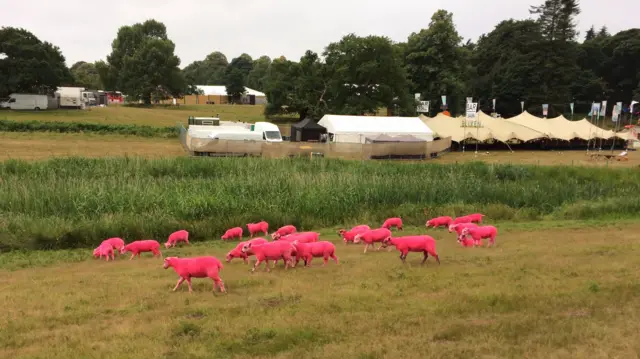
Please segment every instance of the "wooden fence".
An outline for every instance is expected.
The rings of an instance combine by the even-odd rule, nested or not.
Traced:
[[[330,158],[353,159],[360,160],[390,158],[430,158],[449,150],[451,146],[451,137],[429,142],[407,143],[386,143],[364,144],[340,143],[292,142],[271,143],[267,142],[217,140],[198,138],[192,138],[187,136],[185,140],[185,146],[193,154],[197,156],[261,156],[267,158],[281,158],[299,156],[320,156]]]

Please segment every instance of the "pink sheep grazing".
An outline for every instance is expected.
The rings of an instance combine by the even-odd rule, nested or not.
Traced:
[[[123,239],[116,237],[113,238],[110,238],[103,241],[101,244],[107,243],[111,245],[116,252],[117,253],[123,248],[125,244]]]
[[[106,259],[106,261],[109,261],[109,255],[111,255],[111,259],[114,260],[114,249],[112,245],[108,243],[103,243],[95,249],[93,253],[94,257],[99,257],[101,260],[104,255]]]
[[[377,228],[379,229],[370,230],[356,235],[354,239],[354,243],[358,243],[362,240],[365,244],[364,254],[366,253],[369,246],[372,246],[375,250],[375,242],[382,242],[387,238],[391,237],[391,231],[386,228]],[[381,248],[379,246],[378,250]]]
[[[293,242],[295,239],[302,243],[306,243],[317,242],[319,239],[320,233],[316,232],[300,232],[294,233],[289,235],[280,237],[276,237],[275,239],[281,241]]]
[[[272,234],[272,239],[274,239],[277,237],[275,236],[280,237],[294,233],[298,230],[297,229],[296,227],[292,225],[285,225]]]
[[[342,229],[338,232],[340,236],[342,236],[344,243],[347,244],[354,241],[356,235],[367,231],[371,228],[367,225],[360,225],[352,228],[351,230],[347,231],[343,229]]]
[[[424,256],[422,263],[423,265],[427,259],[429,254],[433,256],[440,265],[440,261],[436,249],[435,241],[432,237],[425,235],[419,236],[411,236],[388,238],[383,242],[385,246],[395,246],[401,253],[400,258],[405,264],[408,252],[423,252]]]
[[[186,258],[170,257],[165,258],[163,268],[166,269],[172,267],[174,270],[180,277],[173,291],[177,290],[183,281],[187,281],[189,288],[189,293],[192,293],[191,278],[211,278],[213,281],[213,291],[215,292],[216,287],[219,287],[221,292],[225,292],[224,284],[219,275],[219,272],[223,267],[222,263],[216,258],[211,256],[203,256],[201,257]]]
[[[463,237],[462,232],[464,228],[474,228],[479,227],[474,223],[460,223],[458,224],[453,224],[449,226],[449,231],[450,233],[455,231],[457,234],[457,242],[461,242]]]
[[[453,221],[452,217],[446,216],[441,216],[443,217],[438,217],[428,220],[425,225],[427,229],[428,228],[431,227],[436,228],[444,226],[447,227],[451,225]]]
[[[467,237],[462,237],[458,242],[464,247],[474,247],[474,243],[472,239]]]
[[[189,233],[185,230],[179,230],[169,235],[168,240],[165,244],[165,248],[173,247],[179,242],[186,242],[186,244],[190,244],[188,239]]]
[[[238,238],[242,241],[243,233],[243,229],[240,227],[235,227],[226,231],[222,237],[221,235],[221,240],[229,240],[233,239]]]
[[[403,219],[395,217],[397,218],[388,218],[388,219],[384,221],[383,225],[380,227],[383,228],[390,229],[391,227],[395,227],[400,230],[403,230],[403,225],[402,220]]]
[[[482,245],[481,243],[482,239],[489,238],[489,242],[487,246],[488,247],[495,243],[495,238],[497,234],[497,228],[493,226],[481,226],[483,227],[469,228],[465,228],[462,232],[462,236],[471,236],[474,242],[474,245]]]
[[[243,246],[248,243],[261,244],[268,243],[267,239],[261,238],[255,238],[248,241],[241,242],[232,250],[226,255],[226,261],[229,262],[234,258],[242,258],[247,265],[249,262],[247,253],[243,253],[242,250]]]
[[[158,255],[162,258],[162,254],[159,249],[161,245],[157,241],[153,240],[142,240],[138,241],[135,241],[128,244],[123,247],[120,251],[121,255],[127,252],[132,252],[131,260],[137,255],[140,259],[140,253],[145,252],[152,252],[154,257]]]
[[[266,237],[268,234],[268,229],[269,225],[266,221],[262,221],[258,223],[248,223],[247,226],[248,229],[250,234],[250,238],[253,238],[254,235],[258,233],[263,232]]]
[[[470,220],[470,222],[475,223],[482,224],[483,218],[486,215],[479,213],[475,213],[465,216],[468,217]]]
[[[297,241],[293,241],[293,245],[296,249],[296,266],[301,258],[304,260],[306,266],[309,267],[311,266],[311,262],[313,257],[323,257],[324,261],[323,267],[328,263],[329,258],[332,258],[338,265],[339,263],[338,259],[335,254],[335,247],[332,243],[328,241],[324,241],[309,243],[302,243]]]
[[[277,241],[275,242],[271,242],[259,245],[250,243],[245,244],[242,249],[242,252],[248,254],[255,254],[256,258],[256,262],[251,271],[252,273],[264,260],[266,268],[266,272],[270,272],[269,260],[276,260],[283,259],[285,262],[285,271],[290,265],[293,266],[292,252],[294,252],[295,248],[290,242],[282,241]]]
[[[452,224],[469,223],[471,223],[472,222],[470,217],[468,216],[460,216],[462,217],[458,217],[453,220]]]

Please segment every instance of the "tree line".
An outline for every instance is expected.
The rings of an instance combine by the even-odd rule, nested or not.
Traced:
[[[496,112],[509,116],[520,113],[522,100],[530,113],[540,113],[542,104],[550,104],[550,114],[567,112],[570,103],[576,103],[576,111],[587,112],[592,101],[608,100],[609,111],[616,101],[626,104],[640,96],[640,29],[625,30],[613,35],[604,27],[598,30],[593,27],[583,35],[577,33],[575,21],[581,10],[577,0],[545,0],[542,5],[529,7],[532,19],[502,21],[475,42],[463,40],[456,28],[452,13],[440,9],[434,13],[427,27],[411,34],[402,42],[393,42],[388,37],[348,35],[328,45],[321,54],[308,50],[297,62],[283,57],[273,59],[263,56],[255,60],[245,53],[229,61],[223,53],[215,52],[180,69],[180,60],[175,54],[175,45],[167,36],[165,25],[154,20],[120,28],[106,60],[93,63],[79,62],[66,69],[63,56],[57,47],[39,40],[26,30],[10,28],[0,29],[0,52],[9,56],[0,62],[0,95],[13,91],[46,91],[59,85],[70,83],[87,87],[122,91],[133,99],[149,103],[155,100],[198,93],[194,85],[225,85],[230,96],[237,100],[247,86],[266,93],[269,102],[264,111],[268,115],[291,113],[318,118],[325,114],[371,114],[384,106],[396,115],[415,115],[416,109],[414,94],[419,93],[422,100],[430,100],[433,115],[442,108],[441,96],[446,95],[449,109],[453,114],[464,112],[465,97],[473,97],[484,111],[492,111],[492,100],[496,99]]]

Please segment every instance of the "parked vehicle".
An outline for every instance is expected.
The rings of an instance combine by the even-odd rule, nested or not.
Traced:
[[[2,108],[8,108],[14,110],[36,110],[34,111],[45,110],[50,108],[50,100],[47,95],[27,94],[11,94],[8,101],[2,103]]]
[[[62,108],[75,108],[80,109],[84,107],[88,104],[88,98],[83,98],[83,93],[86,88],[78,87],[59,87],[56,92],[59,100],[59,106]]]

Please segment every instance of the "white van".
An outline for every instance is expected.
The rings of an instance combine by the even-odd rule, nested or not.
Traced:
[[[280,130],[276,125],[268,122],[256,122],[254,126],[253,125],[251,131],[261,133],[264,141],[271,142],[283,142]]]
[[[13,110],[45,110],[49,108],[49,100],[48,96],[44,95],[26,94],[11,94],[8,101],[7,101],[2,105]]]

